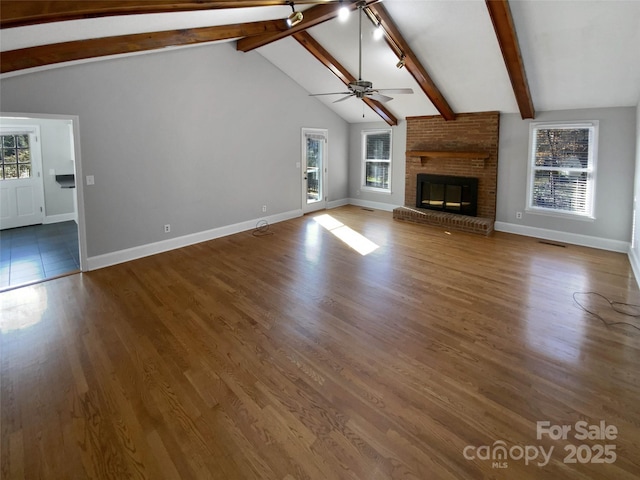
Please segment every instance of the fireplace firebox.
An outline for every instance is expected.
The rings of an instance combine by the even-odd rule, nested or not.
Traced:
[[[464,215],[477,216],[478,179],[471,177],[450,176],[426,174],[417,174],[416,207]]]

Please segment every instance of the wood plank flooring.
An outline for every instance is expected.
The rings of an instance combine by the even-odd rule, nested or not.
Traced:
[[[625,255],[574,246],[558,247],[529,238],[499,233],[486,237],[394,221],[389,213],[348,206],[272,225],[265,236],[247,232],[100,270],[1,293],[0,380],[0,472],[3,479],[363,479],[640,479],[640,331],[626,325],[608,326],[576,305],[573,292],[598,292],[615,301],[640,304],[640,295]],[[608,322],[640,322],[612,310],[604,299],[591,294],[575,297]],[[618,431],[607,439],[579,439],[581,421],[590,426],[611,425]],[[537,438],[537,421],[570,428],[566,439]],[[379,247],[363,256],[339,238],[357,238],[355,231]],[[541,456],[553,448],[547,464]]]

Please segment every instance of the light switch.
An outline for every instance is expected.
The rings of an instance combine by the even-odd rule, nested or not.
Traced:
[[[92,175],[87,175],[86,178],[86,184],[89,185],[94,185],[95,183],[94,176]]]

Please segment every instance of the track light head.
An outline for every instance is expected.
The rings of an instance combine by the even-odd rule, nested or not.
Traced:
[[[343,0],[340,0],[340,7],[338,11],[338,17],[339,21],[344,22],[349,18],[350,12],[349,8],[345,5],[344,6]]]
[[[300,23],[303,19],[303,14],[300,12],[295,10],[294,2],[292,1],[291,1],[287,3],[291,6],[292,12],[288,17],[286,21],[288,27],[292,27]]]
[[[402,55],[400,59],[396,65],[396,66],[398,69],[402,69],[405,66],[406,60],[404,55]]]
[[[292,27],[300,23],[303,19],[303,14],[300,12],[292,12],[287,19],[287,26]]]

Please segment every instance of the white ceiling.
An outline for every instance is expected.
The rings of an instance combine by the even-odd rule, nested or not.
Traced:
[[[534,104],[538,110],[556,110],[561,109],[637,105],[640,99],[640,1],[573,0],[569,1],[517,1],[510,4],[521,47]]]
[[[602,0],[511,0],[510,4],[534,105],[535,111],[637,105],[640,100],[640,1]],[[514,112],[519,111],[484,0],[384,0],[384,5],[405,38],[455,112],[493,111]],[[288,6],[120,16],[71,21],[0,30],[0,50],[4,51],[45,44],[107,36],[218,25],[284,18],[290,11]],[[397,95],[385,105],[397,118],[438,113],[406,69],[398,70],[395,66],[397,58],[383,40],[373,41],[371,23],[365,18],[363,22],[363,47],[362,78],[373,82],[375,88],[413,87],[414,95]],[[259,53],[311,93],[344,92],[345,86],[291,37],[257,49]],[[357,78],[358,72],[358,34],[357,11],[344,23],[336,19],[306,30]],[[361,101],[354,98],[336,104],[332,103],[341,95],[316,97],[349,122],[376,121],[381,119]]]

